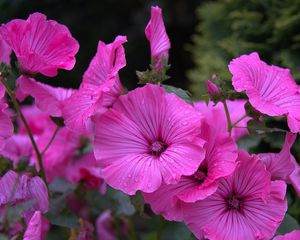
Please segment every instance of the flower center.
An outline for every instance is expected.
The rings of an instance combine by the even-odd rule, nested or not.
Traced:
[[[163,143],[163,142],[156,140],[158,141],[155,141],[151,144],[150,149],[150,154],[156,156],[160,156],[162,152],[163,153],[166,149],[166,144]]]
[[[234,194],[233,195],[227,198],[228,209],[234,209],[239,211],[241,207],[241,203],[242,199],[238,197]]]
[[[206,166],[202,166],[202,164],[198,169],[193,175],[193,178],[197,180],[198,181],[200,182],[198,183],[203,183],[206,177],[207,177],[208,171],[207,167]]]

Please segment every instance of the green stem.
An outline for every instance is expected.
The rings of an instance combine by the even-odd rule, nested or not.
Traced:
[[[222,101],[222,103],[223,103],[226,116],[227,121],[228,129],[229,134],[231,135],[232,125],[231,119],[228,107],[226,101],[227,100]]]
[[[130,240],[137,240],[137,238],[133,222],[131,218],[129,216],[128,220],[129,234],[128,236]]]
[[[237,125],[239,123],[249,115],[246,114],[244,115],[234,123],[232,124],[231,128],[235,128]]]
[[[41,151],[41,155],[42,157],[51,145],[55,138],[60,128],[60,126],[57,126],[50,140],[42,152]]]
[[[0,80],[5,87],[6,89],[6,91],[10,98],[19,117],[24,125],[24,126],[29,137],[37,157],[39,167],[40,171],[40,174],[45,183],[48,189],[48,185],[47,183],[44,169],[42,161],[42,157],[41,153],[40,153],[29,126],[20,108],[20,106],[17,100],[15,95],[7,83],[1,72],[0,73]]]
[[[159,220],[159,226],[157,232],[157,240],[161,240],[162,239],[162,235],[165,223],[165,221],[160,215]]]

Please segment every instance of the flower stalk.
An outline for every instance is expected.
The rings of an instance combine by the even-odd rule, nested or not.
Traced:
[[[39,168],[39,173],[41,177],[45,183],[48,189],[48,184],[47,184],[45,172],[42,161],[42,156],[40,152],[34,139],[33,135],[27,122],[22,112],[19,104],[14,93],[9,86],[6,81],[5,78],[1,72],[0,73],[0,80],[2,84],[3,84],[5,88],[7,93],[9,96],[16,111],[24,126],[29,137],[37,157]]]

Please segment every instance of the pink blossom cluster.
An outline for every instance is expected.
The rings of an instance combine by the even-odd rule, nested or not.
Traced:
[[[300,198],[300,167],[291,153],[291,149],[300,130],[300,89],[288,69],[268,65],[260,59],[257,53],[241,56],[229,62],[229,70],[232,74],[232,84],[236,92],[245,92],[253,109],[263,116],[286,117],[290,131],[286,132],[284,145],[279,153],[269,153],[251,154],[238,148],[237,140],[249,135],[246,124],[254,117],[246,114],[245,105],[247,100],[243,99],[212,101],[222,94],[222,90],[212,81],[206,82],[211,101],[188,103],[175,94],[169,92],[159,83],[150,83],[127,92],[119,77],[119,71],[126,66],[124,43],[128,42],[126,36],[118,36],[109,44],[99,41],[96,53],[83,76],[79,89],[66,89],[45,84],[37,81],[37,73],[54,78],[60,69],[71,70],[75,63],[75,56],[80,46],[66,27],[35,12],[27,20],[17,19],[0,26],[0,61],[9,66],[11,52],[17,57],[20,73],[13,93],[9,92],[5,79],[1,72],[0,98],[0,154],[13,162],[15,168],[26,159],[38,172],[45,171],[46,179],[26,173],[22,174],[10,171],[0,178],[0,213],[10,206],[33,199],[35,203],[24,212],[27,228],[24,234],[26,240],[42,239],[48,224],[42,215],[49,210],[47,185],[60,176],[73,183],[83,183],[85,187],[105,192],[106,184],[129,195],[135,195],[139,190],[155,214],[161,215],[167,220],[184,222],[198,239],[224,240],[255,239],[300,239],[300,231],[296,230],[283,236],[274,236],[286,213],[288,207],[286,195],[287,184],[291,184]],[[167,35],[160,7],[152,7],[150,20],[144,32],[150,44],[152,66],[158,71],[163,71],[169,59],[170,40]],[[100,239],[109,240],[118,238],[113,234],[111,213],[108,209],[96,220],[96,231]],[[5,91],[20,104],[30,96],[34,99],[33,105],[23,105],[20,109],[22,116],[8,107]],[[90,239],[94,228],[88,221],[83,221],[78,239]],[[126,220],[123,228],[126,233]]]

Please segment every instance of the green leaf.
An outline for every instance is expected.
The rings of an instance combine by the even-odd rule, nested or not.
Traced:
[[[142,192],[137,192],[135,195],[130,197],[131,204],[135,207],[136,210],[142,217],[149,218],[151,217],[149,215],[145,213],[145,204],[144,199],[141,193]]]
[[[10,223],[12,223],[17,222],[23,218],[23,212],[26,210],[30,209],[36,202],[36,200],[34,199],[32,199],[25,202],[19,203],[18,204],[13,206],[14,207],[8,207],[7,212],[7,218]]]
[[[4,235],[0,235],[0,240],[9,240],[9,237]]]
[[[56,225],[62,227],[72,228],[76,228],[80,227],[80,224],[77,216],[69,212],[63,212],[58,215],[54,214],[46,214],[47,219],[49,220],[51,224]]]
[[[252,149],[256,147],[263,138],[263,136],[261,135],[248,135],[250,136],[245,136],[239,139],[237,143],[238,145],[238,149],[242,149],[245,150],[250,153],[254,153]]]
[[[192,104],[192,97],[191,93],[180,88],[178,88],[168,85],[163,84],[160,86],[164,87],[165,90],[169,93],[173,93],[177,95],[179,97],[185,101],[190,104]]]
[[[281,224],[277,230],[277,233],[280,234],[285,234],[294,230],[299,229],[300,229],[300,227],[296,219],[295,219],[290,215],[287,213],[284,218],[284,219]]]
[[[252,119],[248,121],[247,126],[248,130],[250,134],[263,134],[269,132],[270,132],[268,128],[266,126],[264,122],[254,119]]]
[[[115,215],[121,215],[130,216],[134,214],[135,213],[135,209],[133,205],[131,204],[129,196],[128,196],[120,191],[117,191],[109,188],[107,191],[107,193],[114,202],[113,210],[114,210]]]
[[[59,214],[66,206],[66,199],[69,193],[66,193],[61,195],[55,196],[50,198],[50,210],[51,214]]]
[[[51,192],[62,193],[71,192],[75,190],[76,186],[77,185],[73,184],[62,178],[57,178],[49,185],[49,189]]]

